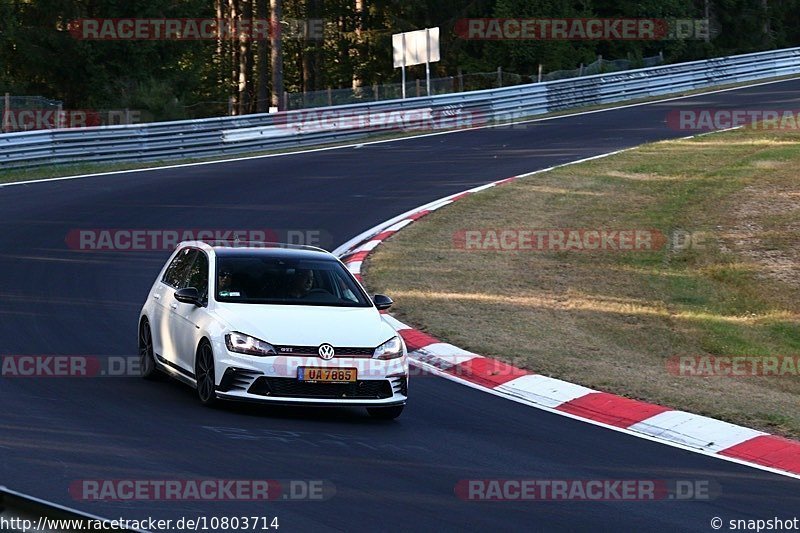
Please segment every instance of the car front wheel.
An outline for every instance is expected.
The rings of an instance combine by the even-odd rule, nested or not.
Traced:
[[[155,364],[151,331],[148,320],[144,319],[140,324],[139,333],[139,352],[140,374],[144,379],[152,380],[157,377],[158,371]]]
[[[195,375],[196,379],[198,396],[202,404],[208,406],[213,406],[218,402],[215,390],[215,372],[213,352],[211,345],[207,341],[203,341],[199,346],[196,358],[196,364]]]

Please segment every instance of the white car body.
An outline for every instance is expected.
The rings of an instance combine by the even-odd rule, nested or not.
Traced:
[[[143,326],[149,326],[151,338],[150,352],[156,369],[199,389],[197,376],[207,376],[198,372],[198,355],[202,344],[209,343],[213,353],[214,399],[222,399],[310,405],[382,407],[402,408],[406,401],[409,369],[405,344],[390,324],[386,322],[366,292],[369,306],[347,307],[320,304],[300,305],[219,301],[224,293],[217,294],[217,266],[219,253],[276,253],[322,261],[335,261],[347,270],[336,257],[323,250],[300,247],[255,248],[211,245],[200,240],[180,243],[160,272],[139,315],[140,355],[143,349]],[[182,254],[187,258],[186,283],[190,283],[195,259],[202,268],[201,253],[207,258],[208,271],[206,292],[206,302],[186,303],[175,299],[180,285],[172,286],[165,281],[168,268]],[[298,368],[305,367],[331,369],[357,369],[357,383],[325,383],[298,381]],[[275,355],[254,355],[232,351],[225,339],[228,334],[248,336],[274,347]],[[356,353],[376,349],[395,337],[401,340],[402,354],[389,359],[377,359],[374,354]],[[336,354],[331,360],[323,360],[321,345],[332,345]],[[351,274],[346,272],[359,289],[364,289]]]

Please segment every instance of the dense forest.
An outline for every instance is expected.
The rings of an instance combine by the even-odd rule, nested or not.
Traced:
[[[445,0],[0,0],[0,92],[15,95],[39,95],[64,101],[64,107],[88,109],[146,109],[159,119],[227,113],[243,114],[265,110],[271,104],[272,93],[313,91],[399,82],[401,72],[392,65],[392,34],[435,26],[441,27],[441,61],[431,65],[433,77],[502,70],[523,75],[534,75],[541,63],[547,71],[574,68],[597,57],[637,59],[661,53],[670,62],[800,45],[800,0],[474,0],[470,2]],[[455,30],[458,20],[476,17],[560,17],[565,18],[608,17],[684,19],[709,19],[712,30],[710,39],[658,40],[470,40],[461,38]],[[79,39],[70,31],[77,19],[124,17],[184,19],[280,20],[282,30],[267,38],[127,40]],[[410,79],[424,77],[424,67],[410,67]]]

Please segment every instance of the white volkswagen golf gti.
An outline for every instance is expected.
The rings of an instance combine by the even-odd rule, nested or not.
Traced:
[[[392,304],[391,299],[383,295],[368,296],[360,284],[337,257],[321,249],[303,246],[252,244],[218,244],[196,241],[180,243],[165,265],[149,292],[139,318],[139,350],[142,376],[150,379],[162,372],[196,388],[200,401],[208,406],[222,399],[327,406],[364,406],[373,417],[391,419],[400,415],[407,400],[408,366],[406,347],[401,337],[378,313]]]

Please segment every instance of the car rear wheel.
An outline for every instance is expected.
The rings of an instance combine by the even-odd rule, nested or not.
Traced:
[[[153,380],[157,378],[158,372],[155,362],[154,356],[151,330],[148,322],[145,318],[140,324],[139,333],[139,352],[140,374],[144,379]]]
[[[213,352],[211,345],[207,341],[203,341],[199,346],[196,358],[196,365],[195,374],[197,385],[197,390],[200,401],[203,405],[210,406],[215,405],[218,401],[215,390],[215,372]]]
[[[404,405],[399,406],[383,407],[368,407],[367,410],[370,416],[377,419],[388,420],[395,419],[400,416],[404,409]]]

